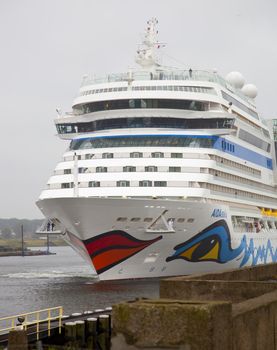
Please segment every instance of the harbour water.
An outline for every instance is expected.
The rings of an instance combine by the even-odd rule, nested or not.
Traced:
[[[54,255],[49,255],[25,257],[0,257],[0,317],[56,306],[63,306],[65,315],[74,312],[78,312],[110,306],[115,303],[124,300],[129,300],[139,297],[146,297],[153,298],[158,296],[159,292],[159,280],[134,280],[98,282],[91,268],[69,247],[51,247],[51,252],[57,253]]]

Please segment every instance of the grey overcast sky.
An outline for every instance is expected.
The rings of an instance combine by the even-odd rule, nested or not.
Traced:
[[[1,136],[0,217],[37,218],[43,217],[36,207],[35,202],[66,147],[68,142],[57,139],[53,121],[56,107],[61,107],[63,111],[69,111],[73,99],[77,93],[82,76],[87,73],[102,73],[126,71],[128,67],[135,67],[134,56],[147,20],[153,16],[159,19],[159,39],[167,44],[164,53],[184,63],[184,68],[215,69],[224,77],[229,71],[238,70],[243,74],[247,82],[256,84],[259,91],[257,102],[259,111],[263,117],[276,117],[277,71],[277,0],[117,0],[0,0],[0,41],[1,45],[0,61]],[[163,63],[177,65],[165,57]]]

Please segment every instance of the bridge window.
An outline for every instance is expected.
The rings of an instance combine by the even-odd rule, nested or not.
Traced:
[[[206,119],[196,118],[192,119],[168,117],[130,117],[128,118],[116,118],[95,120],[90,122],[80,122],[72,124],[63,124],[57,125],[57,130],[59,134],[76,133],[77,128],[79,133],[91,132],[100,130],[104,130],[128,128],[161,128],[190,129],[225,129],[233,127],[233,118],[204,118]]]
[[[180,135],[176,136],[162,135],[154,136],[141,135],[137,136],[131,137],[126,136],[114,137],[100,137],[81,139],[76,139],[71,141],[70,146],[70,150],[90,149],[95,148],[120,147],[162,147],[160,146],[169,147],[189,147],[212,148],[215,142],[218,138],[218,136],[195,136],[197,135],[184,136]],[[164,153],[158,152],[154,152],[150,155],[155,158],[163,158]],[[134,152],[132,157],[134,157],[134,154],[138,155],[138,152]]]

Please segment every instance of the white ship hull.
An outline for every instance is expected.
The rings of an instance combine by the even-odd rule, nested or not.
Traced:
[[[231,219],[232,209],[226,206],[198,202],[171,200],[91,198],[52,198],[39,200],[37,204],[46,217],[58,219],[64,229],[64,237],[94,268],[100,280],[164,277],[223,270],[252,265],[275,262],[277,258],[277,229],[267,230],[263,229],[258,232],[247,232],[242,227],[241,232],[234,230]]]

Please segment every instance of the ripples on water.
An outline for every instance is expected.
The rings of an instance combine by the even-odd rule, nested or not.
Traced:
[[[54,247],[50,249],[57,255],[24,257],[0,257],[0,317],[50,307],[63,305],[65,314],[106,307],[120,301],[133,299],[137,297],[149,297],[153,298],[158,296],[159,280],[142,280],[98,282],[93,274],[93,270],[69,247]]]

